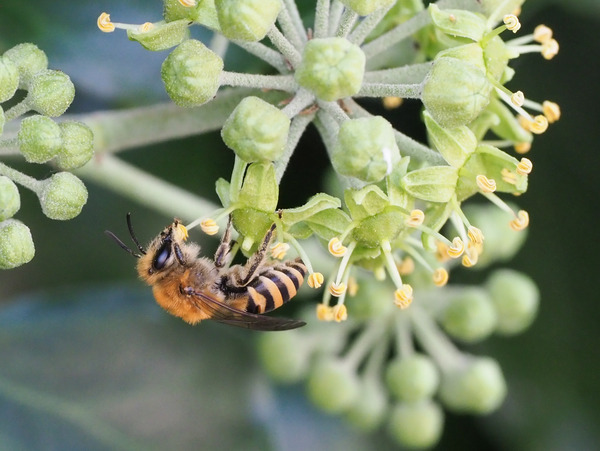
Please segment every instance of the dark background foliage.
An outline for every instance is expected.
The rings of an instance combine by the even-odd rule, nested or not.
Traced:
[[[62,224],[43,217],[34,195],[22,190],[23,206],[17,217],[30,226],[36,245],[36,258],[26,266],[0,274],[0,447],[4,449],[113,449],[155,446],[159,449],[385,449],[394,447],[380,434],[361,437],[335,418],[324,417],[303,399],[303,387],[271,387],[260,372],[246,334],[209,324],[193,328],[162,313],[153,303],[150,292],[134,279],[133,261],[105,238],[103,229],[125,232],[125,212],[132,211],[142,241],[150,238],[171,220],[90,183],[88,203],[79,218]],[[521,17],[524,34],[541,22],[553,28],[561,47],[559,55],[548,63],[538,55],[523,56],[516,62],[517,76],[509,87],[523,90],[529,99],[557,101],[564,117],[535,141],[530,157],[535,162],[529,190],[518,203],[531,213],[528,243],[509,265],[530,275],[541,288],[542,302],[538,319],[526,333],[512,338],[495,337],[469,351],[493,356],[500,361],[509,385],[509,396],[500,411],[486,418],[448,415],[440,449],[499,449],[540,450],[593,449],[600,439],[596,426],[600,421],[597,354],[599,307],[596,284],[598,200],[597,106],[600,100],[598,73],[600,6],[596,0],[571,2],[529,0]],[[101,10],[110,11],[114,21],[139,22],[160,20],[160,2],[106,0],[87,4],[59,1],[0,2],[0,52],[20,42],[34,42],[48,53],[51,68],[65,70],[76,84],[77,97],[69,112],[87,112],[167,101],[158,75],[165,53],[148,53],[121,33],[101,34],[94,23]],[[233,159],[216,134],[129,151],[122,158],[214,201],[214,175],[227,177]],[[295,206],[320,187],[303,183],[307,172],[326,165],[316,133],[311,129],[305,136],[282,185],[282,206]],[[236,51],[225,61],[228,69],[259,63]],[[50,167],[10,163],[41,179],[50,174]],[[409,107],[394,120],[414,122],[417,112]],[[475,281],[485,275],[472,271],[462,277]],[[212,250],[216,243],[206,240],[204,247]]]

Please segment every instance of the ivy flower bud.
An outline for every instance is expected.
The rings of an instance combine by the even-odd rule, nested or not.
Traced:
[[[423,84],[421,99],[426,109],[435,121],[443,127],[448,128],[453,128],[468,124],[480,115],[489,102],[492,85],[487,79],[485,71],[469,62],[453,58],[443,57],[435,60],[433,65]]]
[[[402,403],[395,406],[391,412],[388,423],[388,430],[391,437],[404,447],[415,449],[423,449],[432,447],[439,441],[442,431],[444,419],[443,411],[438,404],[430,400],[425,400],[417,403]]]
[[[360,90],[364,74],[366,57],[362,50],[356,45],[343,38],[331,37],[332,38],[312,39],[304,47],[301,64],[296,68],[295,79],[299,84],[312,92],[320,99],[327,101],[333,101],[356,94]]]
[[[260,334],[258,342],[258,353],[265,369],[270,376],[275,380],[282,383],[294,383],[299,381],[304,378],[309,368],[311,349],[304,337],[297,331],[291,330],[276,334]]]
[[[88,193],[82,181],[74,175],[68,172],[60,172],[53,175],[49,178],[43,181],[43,188],[38,194],[43,213],[51,219],[60,220],[68,220],[74,218],[80,213],[82,208],[87,201]]]
[[[159,51],[168,49],[179,44],[189,37],[189,27],[190,23],[189,19],[182,19],[177,21],[167,22],[162,21],[155,23],[148,29],[143,28],[137,29],[127,29],[127,35],[130,40],[139,42],[146,49],[152,51]]]
[[[60,71],[47,69],[35,74],[32,78],[27,97],[32,109],[42,114],[52,117],[57,117],[63,114],[71,104],[75,95],[75,88],[68,75]]]
[[[47,116],[37,115],[33,115],[22,120],[17,137],[20,151],[28,162],[37,163],[44,163],[55,157],[59,152],[62,144],[61,129],[57,123]]]
[[[331,358],[327,358],[319,361],[311,368],[308,378],[307,385],[308,395],[312,402],[316,404],[319,408],[330,414],[338,414],[348,410],[357,401],[360,391],[360,381],[354,369],[349,367],[342,361]]]
[[[233,111],[222,127],[221,135],[226,145],[235,151],[237,156],[248,163],[277,161],[284,153],[291,121],[280,109],[257,97],[250,96],[243,99]]]
[[[486,291],[475,289],[470,289],[451,299],[441,315],[440,321],[447,333],[453,337],[462,341],[471,343],[483,340],[489,336],[495,329],[497,322],[497,315],[492,300]]]
[[[415,402],[424,400],[433,396],[437,390],[440,378],[438,370],[430,357],[418,353],[398,359],[393,360],[387,365],[385,376],[387,385],[391,393],[401,401],[410,402]]]
[[[506,384],[500,367],[496,361],[490,358],[476,358],[465,367],[451,371],[443,375],[439,393],[440,399],[448,408],[458,412],[481,414],[490,413],[498,408],[506,396]]]
[[[380,382],[374,378],[366,377],[361,381],[360,394],[356,401],[346,413],[346,419],[352,424],[364,432],[373,431],[380,426],[385,416],[387,409],[387,396]]]
[[[187,107],[202,105],[214,97],[219,87],[219,77],[223,68],[223,60],[199,41],[188,38],[170,53],[163,63],[161,70],[161,76],[168,94],[177,105]]]
[[[20,209],[20,195],[17,187],[7,176],[0,176],[0,221],[3,221],[13,216]]]
[[[35,253],[35,249],[31,234],[29,229],[26,225],[19,221],[14,219],[9,219],[0,223],[0,269],[11,269],[22,265],[31,261]]]
[[[47,69],[48,61],[46,54],[35,45],[31,43],[23,43],[15,46],[5,52],[3,56],[9,59],[16,64],[19,74],[19,88],[26,88],[34,75],[43,70]]]
[[[3,102],[12,98],[19,85],[19,72],[16,64],[8,58],[4,56],[0,56],[0,102]]]
[[[393,128],[389,122],[379,115],[375,117],[354,119],[344,121],[339,130],[337,141],[332,153],[332,164],[338,173],[356,178],[369,183],[379,182],[387,175],[391,173],[394,166],[400,159],[400,154],[396,142]]]
[[[531,279],[524,275],[516,271],[505,269],[495,271],[490,277],[486,284],[487,288],[491,294],[492,302],[496,310],[498,318],[496,329],[499,333],[506,335],[511,335],[519,333],[528,328],[533,321],[537,313],[540,295],[538,289]]]
[[[215,5],[219,23],[222,33],[228,38],[233,40],[252,41],[261,41],[274,24],[281,9],[282,5],[281,0],[215,0]]]
[[[394,0],[340,0],[344,5],[352,10],[361,16],[366,16],[377,10],[381,8],[386,7],[394,3]]]
[[[58,167],[63,170],[69,170],[79,168],[89,161],[93,155],[93,133],[87,125],[81,122],[73,121],[66,121],[58,124],[61,131],[62,144],[56,156],[55,161]]]

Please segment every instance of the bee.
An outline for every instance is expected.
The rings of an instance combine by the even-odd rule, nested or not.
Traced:
[[[138,259],[137,270],[141,279],[151,286],[157,303],[168,312],[191,324],[196,324],[203,320],[208,319],[235,326],[251,329],[269,331],[293,329],[306,325],[302,321],[267,316],[262,314],[276,309],[294,297],[303,282],[307,269],[300,258],[282,262],[273,262],[267,259],[267,251],[275,229],[275,223],[270,227],[257,250],[244,265],[230,265],[231,242],[231,217],[213,259],[199,256],[200,246],[194,243],[185,243],[188,231],[177,218],[150,242],[145,250],[133,231],[130,214],[127,214],[127,223],[130,235],[139,252],[132,250],[110,231],[104,232],[123,249]]]

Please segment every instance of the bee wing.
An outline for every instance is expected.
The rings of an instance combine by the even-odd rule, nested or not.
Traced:
[[[194,292],[189,299],[200,309],[210,313],[211,319],[226,324],[239,327],[256,330],[271,331],[278,331],[292,329],[304,326],[306,323],[302,321],[284,318],[272,317],[251,313],[237,309],[201,292]]]

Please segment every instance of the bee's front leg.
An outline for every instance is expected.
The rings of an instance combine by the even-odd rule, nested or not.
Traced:
[[[232,244],[231,239],[231,228],[232,222],[231,215],[229,215],[227,226],[225,232],[222,237],[218,248],[215,253],[214,259],[214,263],[217,268],[223,268],[227,263]]]
[[[261,244],[255,254],[252,255],[244,266],[244,270],[236,282],[241,286],[245,286],[255,278],[257,271],[264,262],[267,256],[266,253],[276,227],[276,223],[273,223],[267,232]]]

